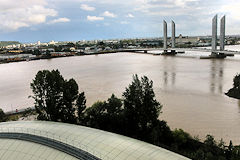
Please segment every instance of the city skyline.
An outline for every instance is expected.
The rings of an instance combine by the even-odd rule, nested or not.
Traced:
[[[61,41],[94,40],[95,39],[117,39],[143,37],[162,37],[163,32],[162,25],[163,18],[169,23],[174,20],[177,26],[176,35],[182,34],[192,36],[202,36],[211,34],[211,19],[216,13],[220,16],[227,15],[226,28],[226,35],[240,34],[240,22],[236,19],[240,12],[237,7],[238,2],[234,0],[227,1],[223,0],[211,2],[204,0],[169,0],[165,1],[159,0],[134,0],[130,2],[124,0],[120,2],[107,0],[98,1],[94,0],[72,0],[65,2],[61,0],[41,0],[37,1],[29,0],[24,0],[18,3],[14,0],[4,0],[0,2],[0,8],[1,12],[0,19],[2,23],[0,27],[0,41],[16,40],[21,42],[52,41],[50,40]]]

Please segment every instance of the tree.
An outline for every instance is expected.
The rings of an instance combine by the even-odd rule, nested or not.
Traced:
[[[155,121],[157,121],[162,107],[159,102],[155,99],[155,94],[153,90],[153,82],[150,80],[145,76],[141,77],[141,79],[140,80],[136,74],[135,76],[134,74],[132,83],[128,86],[123,94],[124,109],[124,113],[126,120],[126,132],[132,132],[133,136],[138,134],[140,130],[142,136],[145,136],[145,133],[149,131],[148,130],[152,128]]]
[[[37,56],[41,55],[41,51],[40,53],[39,49],[34,49],[33,54]]]
[[[55,52],[61,52],[62,50],[62,46],[60,45],[58,46],[54,45],[54,48]]]
[[[49,50],[46,51],[46,56],[49,57],[51,57],[51,54]]]
[[[225,145],[225,143],[222,138],[221,138],[218,144],[218,147],[222,149],[224,149]]]
[[[105,101],[101,102],[103,101],[98,101],[96,102],[90,107],[86,109],[84,116],[84,123],[88,126],[95,128],[103,129],[102,125],[105,121],[106,102]]]
[[[154,126],[150,134],[150,136],[147,136],[151,139],[147,140],[147,141],[154,144],[159,146],[160,145],[162,144],[169,145],[172,143],[173,139],[172,133],[168,125],[167,126],[167,122],[158,120],[153,126]]]
[[[60,116],[63,122],[67,122],[72,123],[76,121],[76,113],[75,115],[76,109],[75,105],[77,98],[78,100],[78,86],[75,80],[73,79],[68,80],[70,81],[65,80],[62,87],[63,88],[62,93],[62,97],[61,101],[62,101],[60,108]]]
[[[122,106],[122,102],[121,99],[117,98],[113,93],[110,98],[107,100],[107,106],[106,104],[107,109],[106,107],[107,112],[110,116],[119,115],[123,110]]]
[[[42,120],[59,121],[71,123],[76,123],[77,116],[76,113],[77,101],[80,96],[83,96],[78,94],[78,86],[75,80],[73,79],[68,80],[64,80],[64,79],[58,70],[54,70],[50,71],[46,70],[42,70],[44,71],[39,71],[36,76],[32,83],[30,84],[34,95],[32,96],[35,101],[35,105],[36,111],[38,114],[38,119]]]
[[[213,136],[211,135],[207,135],[205,140],[204,143],[209,146],[214,147],[212,146],[217,146],[216,142]]]
[[[6,115],[2,109],[0,107],[0,122],[2,122],[6,121],[7,118]]]
[[[178,146],[182,147],[180,146],[183,145],[187,143],[187,141],[192,137],[187,133],[185,132],[181,129],[175,129],[173,132],[173,136],[175,141],[178,145]]]
[[[233,155],[234,146],[233,145],[231,140],[230,139],[229,145],[226,151],[226,155],[227,159],[231,159]]]
[[[80,124],[82,124],[84,119],[84,113],[83,112],[86,108],[86,100],[84,92],[83,92],[81,93],[80,93],[76,102],[78,116],[78,120]]]
[[[240,74],[238,74],[234,77],[233,82],[233,88],[232,88],[225,94],[228,96],[233,98],[240,99]]]
[[[118,133],[122,133],[123,131],[123,124],[124,120],[123,113],[122,101],[113,94],[112,95],[107,101],[98,101],[94,103],[91,107],[87,108],[85,112],[84,113],[84,121],[83,119],[84,124],[88,126],[105,130]]]

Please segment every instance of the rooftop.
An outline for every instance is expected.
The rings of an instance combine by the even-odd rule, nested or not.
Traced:
[[[141,141],[124,136],[100,130],[77,125],[63,123],[40,121],[27,121],[21,122],[18,121],[14,122],[8,122],[0,123],[0,134],[22,134],[30,136],[35,136],[36,139],[40,137],[59,143],[73,147],[88,153],[91,155],[100,159],[110,159],[121,160],[125,159],[132,160],[138,159],[143,160],[151,159],[152,160],[158,159],[175,160],[187,160],[187,158],[167,150]],[[77,158],[70,155],[66,152],[63,152],[56,148],[47,146],[42,143],[38,143],[34,141],[14,139],[6,137],[0,141],[0,154],[1,160],[14,160],[18,157],[24,157],[24,159],[35,159],[40,160],[45,159],[50,160],[56,159],[61,160],[60,155],[64,155],[62,159],[69,159],[74,160]]]

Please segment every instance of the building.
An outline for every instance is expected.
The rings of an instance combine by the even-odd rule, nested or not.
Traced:
[[[47,44],[52,45],[54,45],[58,42],[56,42],[52,40],[53,41],[51,41]]]
[[[183,36],[181,34],[177,37],[176,38],[176,43],[181,44],[185,44],[190,43],[194,44],[195,43],[199,43],[197,42],[201,39],[199,37],[195,37]]]
[[[73,160],[81,159],[86,160],[97,160],[101,159],[105,160],[121,160],[125,159],[132,160],[187,160],[189,159],[167,150],[141,141],[120,135],[100,130],[77,125],[63,123],[39,121],[17,121],[13,122],[8,122],[0,123],[0,154],[1,160],[14,160],[18,159],[31,160]]]

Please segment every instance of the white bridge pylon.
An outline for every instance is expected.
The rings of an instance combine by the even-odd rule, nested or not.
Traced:
[[[163,47],[164,51],[163,54],[168,55],[173,55],[177,54],[176,50],[175,49],[175,45],[176,47],[175,42],[176,44],[175,37],[175,31],[176,33],[175,22],[173,21],[171,21],[172,28],[171,43],[171,52],[168,52],[168,45],[167,43],[168,39],[167,34],[168,36],[167,31],[167,23],[164,19],[163,22],[163,40],[164,44]]]
[[[217,51],[217,39],[218,41],[217,36],[217,17],[218,19],[217,15],[215,15],[212,20],[212,51]],[[225,15],[221,18],[220,27],[220,51],[224,51],[225,47],[225,20],[226,22],[225,18],[226,19]],[[213,52],[212,54],[214,54]]]

